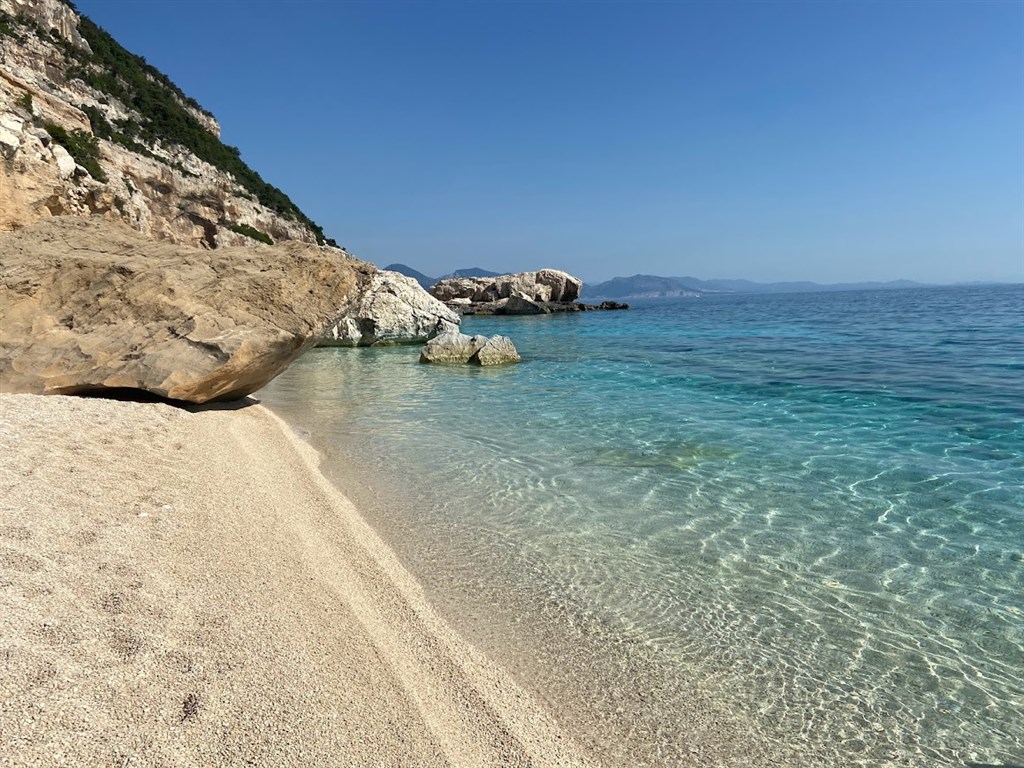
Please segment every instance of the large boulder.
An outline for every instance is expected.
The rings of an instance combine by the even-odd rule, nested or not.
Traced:
[[[436,282],[429,290],[431,295],[443,302],[455,302],[459,301],[474,302],[480,302],[492,300],[497,297],[496,289],[490,297],[485,294],[486,289],[494,283],[494,278],[450,278]]]
[[[488,303],[518,295],[535,302],[554,303],[568,303],[578,300],[582,286],[582,281],[563,271],[551,269],[544,269],[537,271],[504,275],[492,278],[452,278],[440,281],[431,287],[430,291],[433,296],[444,302],[453,302],[465,300],[480,304]]]
[[[578,301],[583,284],[581,280],[563,271],[551,269],[543,269],[536,272],[535,281],[537,285],[550,289],[550,297],[545,301],[564,303]]]
[[[358,302],[339,322],[332,327],[320,342],[320,346],[356,346],[424,342],[441,333],[458,330],[460,316],[425,291],[415,279],[390,271],[381,271],[373,275]]]
[[[440,335],[429,341],[421,350],[420,363],[496,365],[521,361],[521,357],[508,337],[497,335],[490,337],[479,335],[470,336],[459,332],[448,332]]]
[[[521,357],[510,339],[506,336],[496,335],[487,339],[483,346],[478,350],[475,356],[470,358],[470,363],[474,362],[482,366],[499,365],[510,363],[517,363],[521,361]]]
[[[544,314],[550,311],[542,304],[526,297],[520,294],[514,294],[503,301],[505,302],[501,310],[501,314],[514,315],[521,315]]]
[[[205,250],[146,239],[133,229],[98,218],[55,217],[0,238],[0,391],[38,393],[87,393],[122,388],[143,390],[168,398],[198,403],[239,398],[260,388],[316,342],[340,316],[357,304],[376,269],[339,251],[296,242]]]

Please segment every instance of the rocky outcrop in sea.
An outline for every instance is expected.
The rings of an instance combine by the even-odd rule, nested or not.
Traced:
[[[456,331],[442,334],[429,341],[422,349],[419,359],[421,363],[446,364],[472,364],[486,366],[521,362],[521,357],[510,339],[506,336],[496,335],[489,337],[481,335],[470,336]]]
[[[424,342],[442,333],[458,331],[460,318],[458,314],[427,293],[415,279],[390,271],[380,271],[373,275],[356,303],[339,322],[332,326],[320,342],[320,346],[362,346]]]
[[[462,315],[484,314],[503,315],[530,315],[612,309],[625,309],[629,306],[610,301],[599,305],[587,305],[578,301],[583,281],[561,270],[543,269],[542,270],[489,277],[459,277],[440,280],[429,289],[431,294]]]

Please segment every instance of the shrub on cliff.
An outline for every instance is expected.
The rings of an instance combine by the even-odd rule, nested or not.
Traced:
[[[104,30],[82,15],[78,30],[92,51],[76,47],[62,40],[56,40],[72,63],[67,72],[69,78],[80,80],[101,94],[116,98],[139,114],[140,120],[125,120],[112,124],[96,109],[87,111],[97,135],[125,146],[133,151],[153,156],[145,147],[157,144],[182,146],[202,160],[231,175],[264,206],[287,218],[298,221],[309,228],[321,244],[335,245],[334,241],[325,237],[322,228],[306,216],[283,191],[265,181],[241,159],[238,149],[224,144],[204,127],[192,110],[209,115],[197,102],[182,91],[164,74],[146,62],[144,58],[126,50]],[[74,11],[74,5],[65,1]]]
[[[273,245],[273,241],[269,236],[249,225],[245,224],[232,224],[227,227],[232,231],[268,245]]]
[[[93,135],[81,130],[67,131],[62,127],[50,122],[46,122],[42,125],[55,141],[65,148],[77,164],[81,165],[96,181],[107,182],[107,177],[99,163],[98,139]]]

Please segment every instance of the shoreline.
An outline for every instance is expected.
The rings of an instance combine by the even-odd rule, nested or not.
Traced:
[[[49,396],[5,395],[0,397],[0,488],[0,600],[5,644],[4,749],[10,764],[184,765],[218,763],[457,766],[513,765],[570,766],[594,764],[538,702],[438,616],[415,579],[356,509],[320,472],[317,451],[302,442],[282,419],[260,405],[199,409],[147,403]]]
[[[331,408],[330,380],[337,375],[332,350],[320,350],[278,379],[259,393],[262,402],[321,456],[321,472],[358,510],[419,582],[432,606],[456,632],[511,674],[601,765],[612,767],[667,766],[729,768],[756,765],[827,765],[805,751],[799,739],[774,743],[738,704],[737,691],[722,685],[709,686],[697,675],[681,674],[676,659],[666,658],[663,648],[593,608],[543,560],[528,556],[497,530],[476,526],[464,506],[457,473],[437,487],[424,465],[397,455],[352,424],[344,408]],[[395,350],[381,350],[378,355],[400,354]]]

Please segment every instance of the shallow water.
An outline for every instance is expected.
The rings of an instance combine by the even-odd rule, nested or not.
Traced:
[[[465,320],[466,332],[511,334],[525,363],[495,370],[419,366],[416,348],[327,349],[311,352],[261,393],[262,400],[328,450],[328,460],[355,466],[362,481],[344,491],[366,498],[376,523],[460,628],[507,664],[569,721],[601,724],[581,731],[584,741],[615,733],[598,752],[621,763],[900,766],[1024,765],[1024,286],[648,300],[626,312]]]

